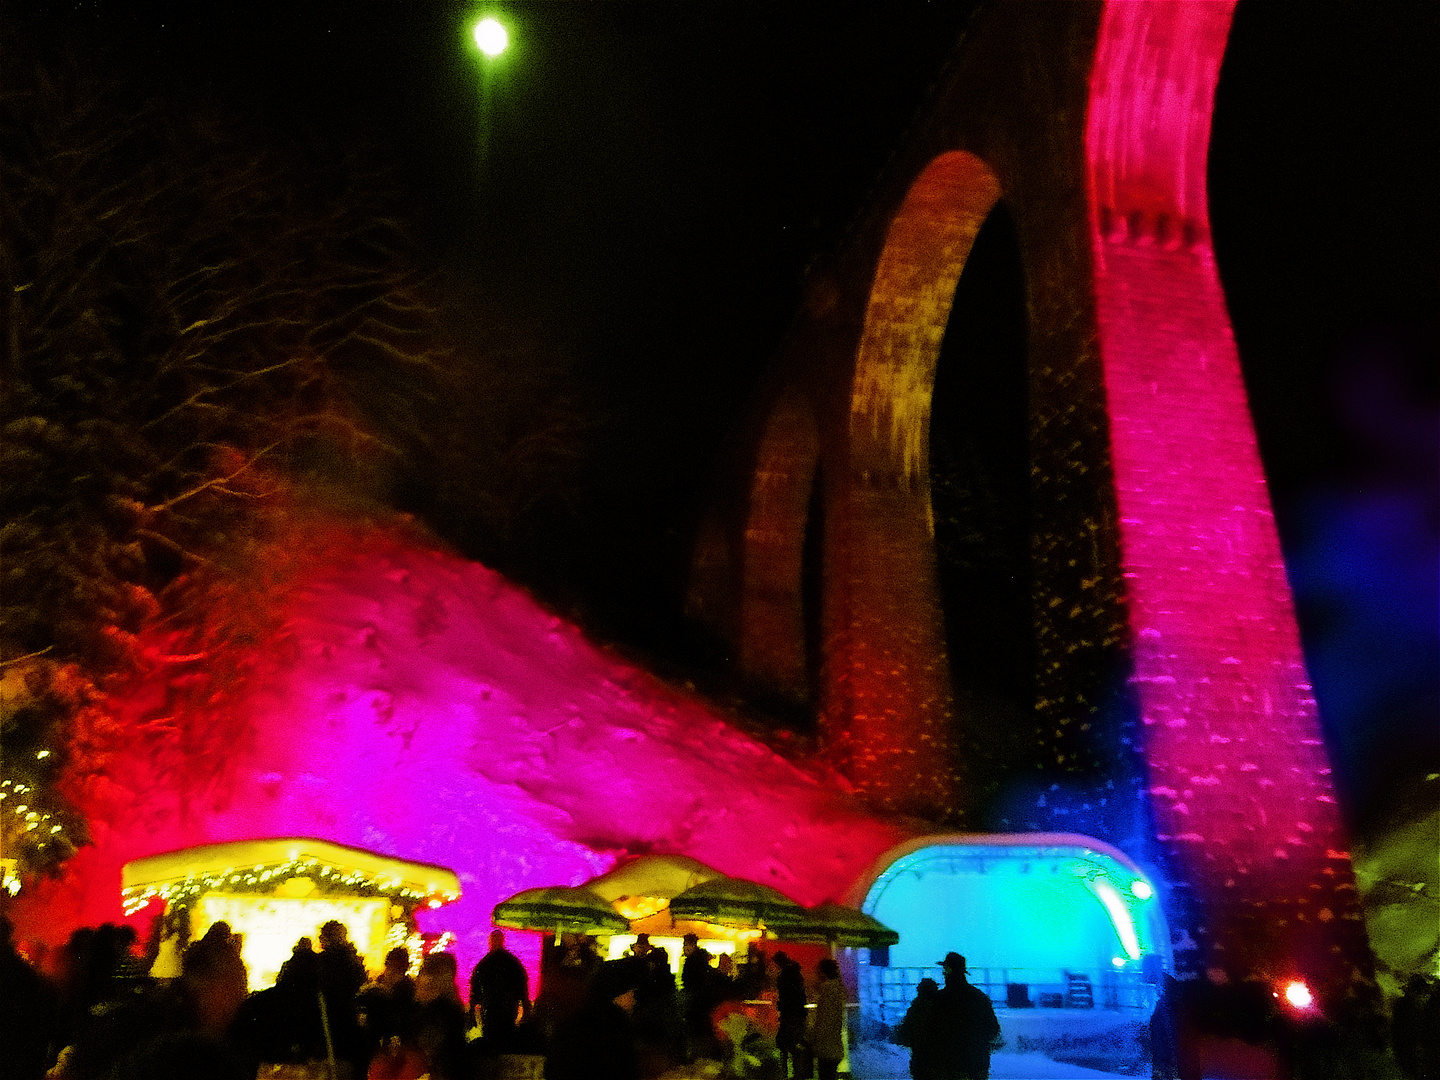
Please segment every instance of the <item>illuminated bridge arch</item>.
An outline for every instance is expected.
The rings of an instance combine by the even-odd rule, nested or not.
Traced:
[[[1182,922],[1195,945],[1191,968],[1242,977],[1302,973],[1332,999],[1364,980],[1370,962],[1354,883],[1209,233],[1205,181],[1211,112],[1234,0],[1095,1],[987,6],[970,29],[842,251],[814,277],[757,404],[770,447],[783,402],[805,400],[816,425],[818,495],[808,524],[788,499],[786,517],[755,496],[755,484],[714,515],[692,585],[692,609],[722,628],[745,625],[762,584],[803,619],[749,621],[740,654],[757,678],[765,655],[795,657],[803,620],[806,528],[820,535],[822,597],[817,689],[807,697],[826,743],[862,796],[876,808],[932,821],[936,827],[994,830],[973,785],[961,785],[955,757],[958,731],[979,731],[995,719],[956,711],[937,588],[926,453],[936,358],[949,306],[977,229],[1000,196],[1011,213],[1024,269],[1029,461],[1031,610],[1036,651],[1032,707],[1022,734],[1045,777],[1091,784],[1080,799],[1029,799],[1050,818],[1026,821],[1035,831],[1066,828],[1061,813],[1165,874],[1171,922]],[[739,457],[758,477],[773,460],[763,448]]]
[[[829,499],[825,627],[831,662],[822,708],[844,761],[859,762],[872,800],[893,809],[913,809],[915,790],[924,791],[932,808],[954,807],[952,699],[934,556],[934,527],[928,464],[928,440],[937,363],[956,287],[980,227],[1000,197],[1000,182],[981,159],[965,151],[951,151],[933,159],[910,186],[887,231],[867,303],[849,398],[848,428]],[[897,683],[909,689],[903,696],[893,692]]]
[[[750,514],[746,526],[741,609],[737,633],[740,643],[740,662],[746,671],[798,698],[808,696],[811,677],[807,644],[804,560],[819,465],[818,433],[811,404],[798,394],[781,400],[767,417],[749,493]]]

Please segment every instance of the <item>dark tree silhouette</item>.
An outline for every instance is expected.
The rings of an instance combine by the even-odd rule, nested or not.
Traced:
[[[0,662],[3,675],[4,851],[30,869],[52,866],[84,839],[84,828],[56,785],[77,755],[103,753],[103,693],[108,681],[165,658],[140,656],[139,630],[168,624],[178,652],[209,651],[209,679],[236,677],[234,642],[268,617],[264,602],[235,587],[267,572],[253,560],[260,541],[283,527],[297,491],[334,493],[383,511],[394,491],[437,519],[467,508],[452,532],[475,555],[516,553],[530,533],[522,520],[565,517],[567,464],[578,460],[582,426],[568,400],[549,393],[541,347],[526,335],[490,351],[473,328],[442,329],[443,307],[422,271],[382,171],[357,152],[320,154],[313,145],[270,145],[206,108],[146,97],[121,81],[80,73],[81,66],[20,62],[13,47],[0,71],[0,288],[4,288],[3,399],[0,403]]]

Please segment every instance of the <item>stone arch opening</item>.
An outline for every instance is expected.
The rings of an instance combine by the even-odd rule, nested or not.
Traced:
[[[955,820],[961,806],[954,774],[953,703],[935,565],[935,533],[928,474],[931,407],[936,369],[956,288],[978,232],[1001,195],[997,177],[981,159],[963,150],[939,154],[922,169],[891,219],[870,289],[850,392],[844,470],[827,511],[826,652],[834,661],[827,669],[821,721],[857,786],[878,806],[940,820]]]
[[[789,395],[777,402],[765,425],[750,488],[742,571],[741,663],[747,674],[793,700],[806,701],[811,693],[813,650],[807,628],[806,575],[807,536],[815,531],[811,521],[819,494],[816,484],[819,455],[817,426],[809,402],[798,395]]]
[[[1035,692],[1036,639],[1032,606],[1029,416],[1026,281],[1016,226],[1005,200],[999,201],[981,227],[959,279],[936,366],[929,438],[929,482],[935,529],[938,580],[952,680],[960,712],[986,718],[983,732],[959,734],[961,764],[970,766],[966,785],[978,796],[981,783],[993,786],[1017,765],[1027,749]]]

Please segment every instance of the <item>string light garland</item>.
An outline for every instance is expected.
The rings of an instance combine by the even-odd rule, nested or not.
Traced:
[[[292,895],[342,895],[356,897],[385,897],[406,908],[436,907],[459,898],[459,887],[453,873],[434,867],[408,863],[322,841],[282,839],[213,845],[126,864],[122,900],[126,915],[134,914],[158,898],[172,908],[188,906],[200,896],[212,892],[243,893],[270,893],[290,887]],[[255,861],[243,861],[237,856],[251,853]],[[275,858],[277,849],[291,849]]]
[[[357,871],[325,865],[312,857],[277,864],[227,867],[220,870],[195,874],[180,881],[162,882],[126,888],[122,893],[126,916],[133,914],[158,898],[173,906],[185,906],[204,893],[215,891],[238,892],[267,892],[294,878],[307,878],[316,882],[322,894],[341,893],[354,896],[383,896],[414,906],[435,906],[456,899],[458,894],[432,895],[392,877],[376,877]]]

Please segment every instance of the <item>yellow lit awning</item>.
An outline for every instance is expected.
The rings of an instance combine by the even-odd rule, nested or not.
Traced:
[[[287,837],[236,841],[199,846],[150,856],[129,862],[122,868],[122,894],[128,906],[140,905],[157,896],[178,903],[204,892],[271,892],[292,878],[309,878],[321,892],[381,895],[405,902],[435,906],[459,898],[460,888],[456,873],[444,867],[396,858],[315,838]]]

